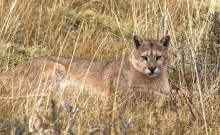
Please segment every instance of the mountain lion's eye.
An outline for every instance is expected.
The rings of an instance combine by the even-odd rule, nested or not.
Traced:
[[[147,60],[149,59],[145,56],[141,56],[143,60],[149,61]]]
[[[157,61],[163,56],[157,56],[156,58],[156,62]]]

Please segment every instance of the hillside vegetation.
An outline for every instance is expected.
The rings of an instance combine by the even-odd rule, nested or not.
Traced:
[[[14,134],[18,135],[27,134],[51,134],[55,135],[60,134],[101,134],[133,134],[142,135],[147,134],[158,135],[176,135],[185,134],[192,135],[211,134],[216,135],[220,134],[220,39],[220,0],[184,0],[180,1],[172,0],[132,0],[128,1],[116,0],[1,0],[0,5],[0,73],[3,73],[25,60],[39,56],[54,55],[101,60],[116,60],[129,53],[133,46],[132,35],[137,34],[146,37],[159,39],[167,34],[171,35],[171,44],[169,50],[170,63],[167,71],[171,87],[179,93],[168,103],[162,102],[146,103],[142,101],[131,103],[121,104],[118,102],[112,105],[98,100],[98,98],[88,95],[75,96],[74,92],[65,93],[63,89],[59,89],[54,92],[50,87],[41,88],[37,87],[32,90],[37,92],[32,95],[28,93],[25,95],[19,94],[20,90],[20,86],[8,86],[11,91],[0,90],[0,134]]]

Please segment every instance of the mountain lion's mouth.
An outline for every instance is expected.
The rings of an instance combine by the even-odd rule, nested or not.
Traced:
[[[154,73],[153,73],[146,74],[150,77],[154,77],[158,74]]]

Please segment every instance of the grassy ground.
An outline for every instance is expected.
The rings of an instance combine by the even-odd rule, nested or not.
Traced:
[[[117,104],[113,110],[110,108],[108,103],[102,102],[88,95],[84,95],[77,97],[72,93],[64,93],[61,91],[52,92],[50,87],[42,89],[36,88],[37,93],[33,96],[26,96],[20,97],[16,94],[10,95],[1,92],[0,101],[0,134],[15,134],[19,135],[24,133],[43,134],[138,134],[163,134],[167,135],[174,134],[220,134],[220,100],[219,96],[220,88],[220,76],[219,72],[220,68],[220,11],[220,0],[185,0],[181,1],[169,0],[162,1],[158,0],[153,1],[147,0],[133,0],[124,2],[119,0],[95,0],[91,1],[87,0],[77,0],[73,1],[65,0],[58,0],[54,1],[50,0],[2,0],[0,4],[0,72],[2,73],[26,59],[44,55],[52,55],[71,56],[90,59],[94,57],[98,60],[114,60],[123,56],[123,52],[128,53],[133,46],[132,39],[132,34],[139,34],[145,37],[160,38],[167,34],[171,34],[170,59],[170,65],[168,69],[169,80],[172,88],[182,93],[178,100],[173,101],[168,104],[157,102],[150,104],[140,102],[123,105]],[[14,92],[19,91],[19,86],[10,89]]]

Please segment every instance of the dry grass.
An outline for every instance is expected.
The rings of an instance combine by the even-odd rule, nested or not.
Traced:
[[[214,14],[214,11],[220,10],[220,0],[185,0],[181,1],[169,0],[162,1],[158,0],[153,1],[147,0],[133,0],[126,2],[118,0],[95,0],[91,1],[87,0],[74,0],[76,1],[64,0],[55,1],[49,0],[4,0],[0,2],[0,58],[1,72],[5,72],[11,67],[19,63],[24,60],[43,55],[54,55],[71,56],[85,58],[92,58],[96,52],[95,59],[102,60],[114,60],[122,57],[124,50],[127,54],[132,47],[132,34],[139,34],[145,37],[160,38],[166,34],[170,34],[172,38],[172,43],[170,47],[170,66],[168,69],[170,83],[173,89],[179,90],[181,97],[178,97],[178,102],[173,101],[168,104],[159,102],[150,104],[139,102],[122,105],[118,103],[114,110],[110,107],[109,103],[101,102],[97,99],[88,95],[82,95],[78,98],[73,92],[65,93],[63,90],[51,91],[51,87],[39,88],[34,89],[35,93],[29,93],[29,96],[19,94],[20,86],[10,86],[10,92],[1,90],[0,103],[0,134],[15,134],[19,135],[24,133],[43,134],[99,134],[148,134],[220,134],[220,100],[219,96],[220,88],[220,76],[219,72],[220,54],[220,12]],[[56,102],[50,102],[53,98]]]

